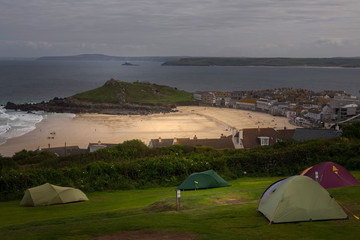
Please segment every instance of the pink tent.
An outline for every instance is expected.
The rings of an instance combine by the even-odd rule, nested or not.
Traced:
[[[359,185],[358,181],[350,172],[340,165],[336,163],[332,162],[322,162],[322,163],[315,165],[304,170],[300,175],[307,176],[319,182],[319,184],[325,188],[331,188],[342,187],[346,186]]]

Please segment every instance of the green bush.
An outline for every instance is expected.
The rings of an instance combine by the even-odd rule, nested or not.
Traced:
[[[217,150],[207,147],[189,147],[177,145],[169,147],[150,149],[138,140],[128,141],[109,149],[103,149],[93,153],[60,157],[45,153],[22,151],[9,158],[0,157],[0,199],[5,200],[9,199],[20,198],[26,189],[48,182],[56,185],[76,187],[88,192],[165,186],[177,186],[191,173],[213,169],[227,180],[245,176],[288,176],[298,174],[306,168],[323,161],[334,161],[351,170],[360,170],[360,141],[356,139],[339,138],[330,140],[314,140],[306,142],[296,142],[292,141],[279,143],[273,146],[250,149],[235,149]]]
[[[343,131],[342,136],[348,138],[355,138],[359,139],[360,137],[360,121],[356,121],[356,122],[352,124],[348,124],[343,126],[342,131]]]
[[[22,150],[22,151],[15,153],[13,157],[12,158],[14,161],[21,165],[31,164],[35,164],[40,163],[46,160],[53,159],[57,158],[56,157],[55,155],[50,153],[46,151],[39,152],[37,151],[30,151]]]
[[[0,171],[1,173],[2,169],[18,169],[19,167],[19,165],[12,159],[14,158],[6,157],[2,157],[0,154]]]

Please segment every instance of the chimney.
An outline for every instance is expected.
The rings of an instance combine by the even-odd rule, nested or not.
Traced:
[[[158,140],[160,144],[162,141],[161,137],[160,136]]]
[[[239,138],[242,139],[243,139],[243,129],[239,130]]]
[[[242,144],[243,136],[243,131],[241,128],[239,131],[234,134],[232,139],[235,149],[238,149],[243,148],[243,142]]]
[[[284,126],[284,130],[287,130],[287,128],[288,127]]]

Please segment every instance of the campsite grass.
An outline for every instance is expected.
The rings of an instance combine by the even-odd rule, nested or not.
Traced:
[[[357,239],[360,233],[360,221],[352,217],[348,220],[326,221],[280,224],[269,225],[268,221],[256,209],[262,193],[273,182],[282,178],[280,177],[270,178],[242,178],[230,182],[232,186],[228,187],[204,190],[181,192],[181,212],[175,212],[175,188],[157,188],[142,190],[134,190],[107,192],[99,192],[87,194],[90,201],[78,203],[40,207],[19,207],[19,201],[0,202],[0,239],[94,239],[101,235],[126,231],[139,230],[189,232],[197,234],[197,239],[341,239]],[[329,191],[335,198],[357,215],[360,215],[360,186],[344,187]],[[355,177],[360,177],[360,172],[354,172]]]

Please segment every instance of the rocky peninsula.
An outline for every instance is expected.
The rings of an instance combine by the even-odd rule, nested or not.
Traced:
[[[112,114],[123,115],[144,115],[158,113],[167,113],[172,111],[175,106],[155,105],[146,104],[123,103],[95,103],[84,101],[78,100],[72,97],[67,98],[55,98],[47,102],[36,103],[32,103],[16,104],[9,101],[5,106],[6,109],[19,110],[30,112],[35,111],[53,112],[60,113],[72,113],[76,114],[87,113]]]
[[[47,102],[16,104],[9,101],[4,108],[8,109],[19,110],[31,112],[32,111],[40,111],[62,113],[73,113],[77,114],[86,113],[112,114],[123,115],[144,115],[158,113],[167,113],[172,112],[177,105],[191,105],[192,101],[191,94],[171,87],[139,82],[131,83],[110,79],[101,87],[66,98],[55,98]]]

